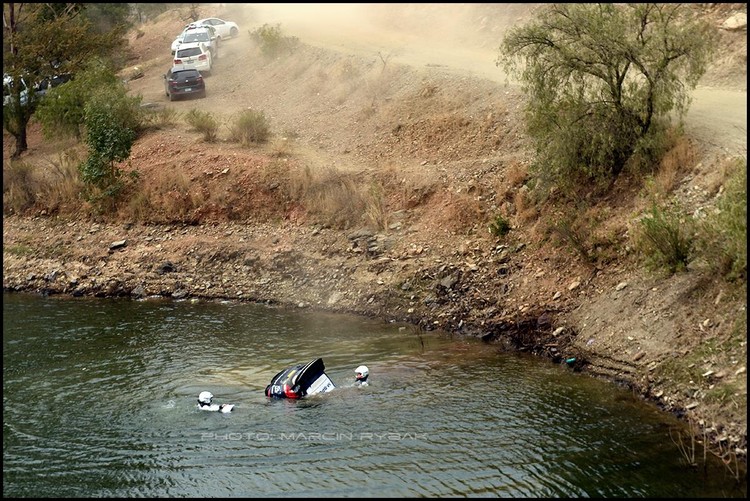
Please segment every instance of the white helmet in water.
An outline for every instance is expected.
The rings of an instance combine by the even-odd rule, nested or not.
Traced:
[[[369,371],[367,367],[363,365],[361,365],[355,369],[356,379],[356,380],[361,381],[362,381],[366,380],[369,374]]]
[[[199,403],[210,404],[213,397],[213,393],[206,391],[204,391],[199,394],[198,399]]]

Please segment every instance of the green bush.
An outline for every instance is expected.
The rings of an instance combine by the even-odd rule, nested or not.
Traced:
[[[693,237],[695,224],[691,216],[685,216],[680,213],[677,207],[672,206],[658,207],[655,203],[641,220],[637,238],[637,246],[644,257],[647,266],[652,269],[664,269],[671,273],[685,270],[690,261],[694,256],[694,241]]]
[[[270,128],[269,123],[263,112],[251,110],[245,110],[234,120],[230,130],[230,140],[246,145],[251,144],[258,144],[266,142],[270,135]]]
[[[148,124],[151,127],[158,129],[166,128],[175,124],[182,114],[173,108],[168,106],[152,110],[146,110],[144,113],[144,122]]]
[[[510,223],[501,215],[497,215],[495,219],[489,226],[489,230],[491,234],[499,238],[503,237],[509,233],[511,229]]]
[[[123,87],[113,86],[99,89],[90,95],[84,107],[84,123],[86,131],[86,141],[89,152],[88,157],[79,167],[82,179],[88,185],[86,195],[89,200],[97,204],[102,208],[106,205],[113,207],[117,197],[122,191],[125,185],[122,178],[122,172],[116,163],[129,158],[132,145],[137,135],[136,130],[141,126],[140,97],[128,97]]]
[[[120,89],[123,96],[126,91],[124,86],[109,66],[100,60],[94,59],[88,65],[85,70],[76,75],[75,79],[49,90],[45,98],[41,100],[35,114],[35,118],[40,122],[45,137],[50,138],[62,135],[75,138],[80,140],[83,134],[85,106],[95,93],[104,88]],[[134,131],[139,128],[140,124],[134,125]]]
[[[746,160],[738,160],[731,168],[724,192],[717,203],[717,212],[708,216],[701,226],[700,236],[698,245],[702,256],[707,260],[711,269],[730,280],[745,280],[747,263],[747,169]]]
[[[185,113],[186,122],[192,127],[199,132],[202,133],[206,142],[213,142],[217,140],[219,123],[212,113],[198,110],[194,108]]]
[[[249,33],[250,37],[258,46],[262,54],[267,57],[274,57],[279,56],[282,52],[286,51],[290,53],[295,49],[299,42],[298,38],[292,37],[284,36],[279,23],[273,26],[264,23],[264,25]]]

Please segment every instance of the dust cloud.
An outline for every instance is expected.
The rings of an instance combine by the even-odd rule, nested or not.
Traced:
[[[371,56],[413,66],[425,66],[444,67],[503,82],[505,76],[495,63],[502,38],[507,28],[529,16],[534,4],[369,4],[356,3],[330,4],[271,3],[265,4],[233,4],[247,29],[252,30],[266,24],[280,26],[284,35],[296,37],[308,44],[363,56]]]

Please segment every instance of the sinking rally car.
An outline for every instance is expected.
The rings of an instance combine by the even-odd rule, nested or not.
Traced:
[[[336,386],[332,381],[325,373],[325,365],[320,357],[306,364],[300,364],[286,369],[278,373],[272,380],[265,390],[266,396],[272,398],[283,398],[298,399],[307,396],[332,391]]]

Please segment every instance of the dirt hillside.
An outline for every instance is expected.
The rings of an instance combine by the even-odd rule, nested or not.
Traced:
[[[357,4],[336,12],[332,4],[290,11],[235,5],[204,6],[201,15],[225,18],[240,24],[240,37],[222,41],[214,72],[206,78],[207,98],[168,102],[161,77],[171,63],[169,45],[186,21],[186,11],[174,9],[137,27],[130,36],[132,58],[122,74],[132,95],[140,95],[146,107],[185,114],[193,109],[211,112],[222,122],[217,142],[208,142],[181,117],[140,137],[122,168],[136,172],[150,203],[121,208],[118,220],[72,216],[78,208],[41,203],[28,214],[5,214],[3,233],[3,289],[80,295],[249,300],[356,313],[479,337],[489,342],[546,356],[555,362],[628,385],[649,400],[693,423],[724,458],[746,458],[746,296],[696,271],[665,278],[649,275],[634,260],[627,236],[647,202],[636,185],[624,178],[607,200],[591,208],[598,229],[611,243],[606,258],[592,265],[549,232],[561,214],[540,212],[528,199],[527,171],[532,155],[521,120],[524,95],[493,65],[502,30],[532,14],[534,5],[468,4]],[[700,104],[687,124],[682,167],[674,174],[673,189],[691,210],[708,210],[721,192],[727,162],[746,153],[746,33],[723,32],[725,52],[710,69],[700,87]],[[233,119],[246,108],[264,112],[273,132],[266,145],[245,147],[228,140]],[[265,23],[280,24],[286,34],[300,39],[293,51],[272,60],[264,59],[247,33]],[[292,195],[312,179],[328,179],[330,188],[341,190],[338,206],[302,205]],[[32,127],[25,162],[50,165],[59,157],[61,144],[42,140],[37,127]],[[705,4],[715,6],[705,12],[719,25],[735,12],[746,12],[745,4]],[[511,221],[510,235],[500,240],[487,229],[499,214]],[[345,193],[356,193],[365,205],[346,204]],[[8,164],[8,136],[4,136],[4,165]]]

